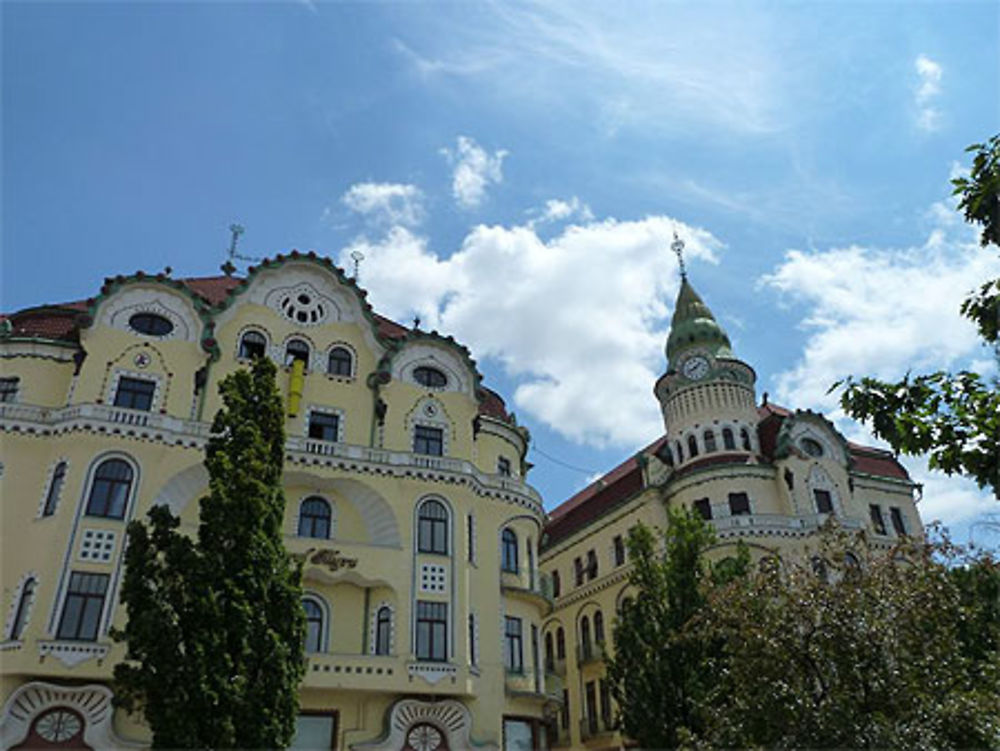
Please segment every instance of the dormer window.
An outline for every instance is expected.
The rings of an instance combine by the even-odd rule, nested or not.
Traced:
[[[308,367],[310,352],[309,346],[303,341],[299,339],[293,339],[288,341],[286,346],[285,361],[285,366],[291,366],[297,360],[302,361],[306,367]]]
[[[817,458],[822,457],[824,453],[823,447],[819,442],[812,438],[806,437],[801,440],[800,445],[805,453],[812,457]]]
[[[413,369],[413,377],[416,382],[421,385],[430,388],[444,388],[447,384],[447,378],[444,373],[436,368],[427,366],[421,366]]]
[[[264,335],[256,331],[248,331],[241,336],[238,357],[242,359],[252,359],[265,356],[267,343]]]
[[[132,315],[129,320],[129,325],[135,332],[151,336],[164,336],[172,332],[174,327],[170,320],[163,316],[153,313],[143,312]]]

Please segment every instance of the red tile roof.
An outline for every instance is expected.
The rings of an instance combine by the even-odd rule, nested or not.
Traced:
[[[506,409],[504,401],[501,396],[489,388],[481,387],[486,397],[479,403],[478,413],[484,415],[507,422],[511,422],[511,417]]]
[[[897,478],[908,481],[911,479],[906,470],[891,451],[861,445],[848,441],[848,447],[853,463],[853,470],[872,475]]]

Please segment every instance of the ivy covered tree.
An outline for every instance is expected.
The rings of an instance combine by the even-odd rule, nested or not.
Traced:
[[[1000,741],[1000,656],[999,647],[1000,566],[987,556],[971,560],[949,545],[907,541],[890,554],[867,551],[863,536],[853,540],[831,533],[817,559],[780,562],[771,558],[756,571],[711,594],[693,632],[699,639],[723,645],[707,662],[708,671],[721,677],[706,698],[712,710],[693,744],[697,747],[838,748],[997,748]]]
[[[715,676],[704,668],[716,645],[692,632],[691,625],[703,606],[709,587],[743,574],[750,558],[745,546],[740,546],[737,557],[729,557],[713,567],[707,562],[704,552],[714,544],[714,533],[700,517],[686,510],[668,509],[668,523],[661,540],[647,527],[639,523],[629,534],[628,545],[633,567],[629,580],[634,595],[624,601],[614,627],[614,655],[607,660],[607,672],[620,713],[621,731],[644,748],[673,748],[702,732],[705,722],[705,699],[714,685]]]
[[[137,520],[129,524],[125,574],[121,597],[129,616],[126,627],[114,635],[127,646],[125,661],[115,667],[116,703],[128,711],[142,712],[152,729],[154,748],[282,748],[292,740],[298,708],[298,687],[304,672],[305,617],[301,604],[300,568],[292,562],[282,543],[281,526],[285,505],[281,482],[284,452],[284,415],[271,361],[257,357],[250,371],[240,370],[224,379],[219,386],[224,406],[215,416],[205,462],[210,478],[208,495],[200,501],[200,524],[195,540],[179,531],[179,520],[165,505],[150,509],[148,524]]]
[[[929,467],[949,473],[962,473],[974,479],[980,487],[989,487],[1000,501],[1000,377],[985,378],[972,371],[955,373],[939,372],[913,376],[908,374],[900,381],[888,382],[868,377],[846,379],[833,385],[831,390],[846,385],[840,401],[846,413],[856,419],[869,421],[876,436],[888,442],[895,451],[910,455],[929,454]],[[971,145],[968,150],[974,153],[970,176],[953,179],[954,192],[959,198],[958,208],[967,220],[981,227],[981,246],[1000,246],[1000,137],[999,133],[984,143]],[[985,344],[992,349],[1000,362],[1000,278],[985,282],[962,303],[961,314],[973,322]]]

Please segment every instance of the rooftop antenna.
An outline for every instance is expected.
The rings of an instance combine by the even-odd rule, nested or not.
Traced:
[[[675,229],[673,235],[673,240],[671,244],[671,249],[676,255],[678,259],[681,279],[687,281],[686,268],[683,255],[685,245],[684,241],[680,239]]]
[[[228,277],[237,269],[233,263],[233,259],[253,262],[257,262],[261,260],[260,258],[243,255],[237,252],[237,246],[239,238],[246,230],[242,225],[234,223],[230,225],[229,229],[231,233],[231,242],[227,252],[228,256],[226,261],[221,267]]]
[[[350,256],[354,263],[354,270],[353,277],[356,283],[359,281],[359,270],[361,261],[363,261],[365,257],[363,253],[358,250],[355,250],[351,252]]]

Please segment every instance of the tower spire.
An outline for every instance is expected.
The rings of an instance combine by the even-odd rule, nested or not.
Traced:
[[[680,239],[675,229],[673,232],[673,240],[671,244],[671,250],[677,255],[681,278],[684,282],[687,280],[686,269],[683,254],[685,246],[684,241]]]

